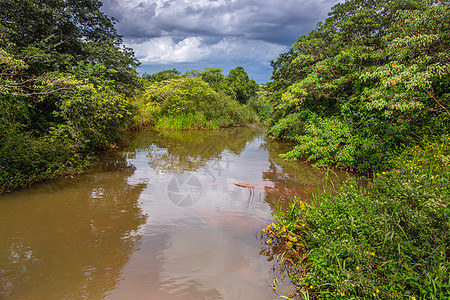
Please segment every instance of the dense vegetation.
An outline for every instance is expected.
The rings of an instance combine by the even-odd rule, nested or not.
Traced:
[[[282,54],[272,64],[274,69],[272,79],[268,86],[275,110],[269,133],[272,137],[292,140],[298,143],[297,147],[287,154],[287,158],[309,159],[319,166],[331,164],[341,168],[355,168],[366,172],[386,168],[390,158],[400,153],[405,146],[413,145],[425,134],[438,135],[448,130],[450,98],[450,57],[448,53],[450,42],[449,1],[361,1],[352,0],[335,6],[327,19],[307,35],[299,37],[288,52]]]
[[[0,111],[0,193],[8,189],[26,185],[32,181],[62,173],[80,170],[86,163],[85,158],[93,148],[116,141],[129,115],[129,97],[139,84],[136,69],[137,63],[131,50],[123,46],[121,38],[114,28],[114,20],[100,12],[101,2],[96,0],[80,1],[43,1],[32,0],[14,1],[0,0]]]
[[[350,179],[334,194],[324,193],[310,201],[293,200],[288,211],[275,213],[275,222],[263,230],[262,235],[268,251],[287,269],[290,279],[298,289],[293,296],[304,299],[450,299],[450,140],[448,134],[450,127],[450,42],[450,1],[374,1],[350,0],[334,6],[328,18],[307,35],[299,37],[290,50],[273,62],[273,81],[268,84],[269,95],[274,108],[269,133],[272,137],[291,140],[298,144],[293,150],[282,156],[287,159],[311,160],[319,167],[326,166],[353,169],[373,174],[373,181],[363,189],[355,179]]]
[[[202,71],[190,71],[183,75],[175,70],[162,71],[152,75],[144,75],[146,86],[143,93],[137,97],[135,102],[138,112],[134,118],[135,126],[150,124],[162,129],[209,129],[247,123],[256,118],[248,104],[256,102],[256,93],[259,87],[254,80],[250,80],[248,75],[242,67],[238,67],[229,71],[229,76],[224,76],[221,68],[208,68]]]
[[[373,181],[368,187],[362,188],[355,179],[351,179],[339,189],[337,195],[325,194],[306,203],[296,198],[287,211],[275,214],[275,222],[263,230],[264,242],[275,247],[267,249],[272,255],[284,258],[280,261],[288,270],[289,277],[298,289],[296,293],[310,298],[375,299],[448,299],[450,295],[450,235],[450,199],[450,137],[446,134],[442,139],[432,140],[409,149],[400,157],[393,161],[391,170],[375,174]]]

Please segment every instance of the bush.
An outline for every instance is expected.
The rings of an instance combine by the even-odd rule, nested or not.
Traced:
[[[254,117],[250,110],[228,96],[212,89],[209,84],[198,78],[193,78],[183,77],[163,81],[155,83],[149,86],[141,96],[135,100],[135,104],[138,108],[138,117],[135,117],[135,122],[148,123],[153,125],[157,125],[161,128],[165,127],[174,129],[185,124],[188,126],[202,124],[207,128],[214,127],[222,127],[237,124],[242,124],[248,121]],[[198,117],[201,118],[196,121],[191,118]],[[171,123],[175,126],[168,125]]]
[[[377,135],[372,133],[366,135],[362,132],[355,132],[351,122],[343,120],[338,117],[322,117],[309,113],[303,122],[301,116],[306,114],[295,113],[297,114],[291,114],[281,120],[269,130],[269,135],[274,137],[287,139],[295,141],[297,145],[290,151],[281,155],[282,158],[294,160],[300,159],[314,162],[314,166],[319,167],[332,166],[349,170],[357,169],[364,172],[383,169],[396,150],[389,143],[380,139]]]
[[[66,142],[59,140],[54,140],[47,137],[35,138],[26,133],[16,131],[8,138],[3,138],[0,147],[0,193],[20,187],[25,187],[33,182],[60,174],[78,172],[88,164],[89,157],[79,152],[77,148]]]
[[[19,97],[4,94],[0,95],[0,109],[2,113],[0,120],[0,193],[19,187],[23,187],[35,181],[61,174],[77,172],[88,164],[89,158],[88,153],[96,148],[116,142],[129,119],[130,111],[130,106],[126,97],[119,93],[105,81],[102,86],[95,86],[86,81],[72,80],[73,86],[62,91],[60,95],[48,95],[35,101],[25,97]]]
[[[267,134],[271,137],[277,139],[285,139],[295,141],[300,134],[301,136],[304,132],[304,121],[306,113],[297,113],[289,114],[279,120],[268,130]]]
[[[122,95],[107,87],[93,89],[89,89],[80,86],[77,90],[63,98],[58,107],[58,111],[52,113],[62,121],[62,122],[56,126],[50,128],[51,134],[74,144],[81,149],[88,149],[111,143],[120,140],[120,134],[128,122],[131,114],[129,101]]]
[[[270,118],[271,118],[273,111],[272,107],[269,101],[265,96],[261,95],[257,95],[257,96],[252,98],[248,101],[247,105],[251,110],[255,112],[258,117],[259,121],[266,123],[267,123]]]

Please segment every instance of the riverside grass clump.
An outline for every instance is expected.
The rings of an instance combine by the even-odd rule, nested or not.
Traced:
[[[289,277],[297,289],[296,295],[303,298],[320,299],[450,299],[450,249],[449,245],[450,213],[450,137],[445,135],[438,140],[428,140],[419,146],[408,149],[403,155],[392,162],[392,169],[374,175],[373,182],[366,188],[361,187],[354,178],[350,178],[338,191],[338,195],[324,194],[307,203],[295,198],[286,212],[279,212],[274,215],[275,221],[262,230],[262,237],[270,250],[289,271]]]
[[[213,129],[218,127],[217,123],[213,120],[208,120],[202,113],[198,112],[192,113],[182,113],[176,116],[163,116],[159,118],[155,127],[158,129],[179,130],[194,130]]]

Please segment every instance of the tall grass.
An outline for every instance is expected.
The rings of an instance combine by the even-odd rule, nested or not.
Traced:
[[[375,175],[373,182],[368,188],[361,188],[354,178],[350,178],[339,190],[338,195],[324,194],[307,203],[295,198],[287,212],[275,214],[275,222],[263,230],[263,237],[266,244],[278,248],[275,252],[284,264],[288,266],[291,280],[298,288],[298,294],[308,292],[311,298],[329,299],[333,298],[356,299],[448,299],[450,295],[450,232],[450,139],[448,134],[437,141],[428,141],[420,147],[411,148],[392,163],[392,169]]]
[[[219,127],[217,122],[213,120],[207,120],[205,116],[200,112],[195,112],[193,113],[182,113],[178,115],[174,116],[162,116],[157,122],[156,127],[157,129],[180,130],[197,130],[214,129]]]

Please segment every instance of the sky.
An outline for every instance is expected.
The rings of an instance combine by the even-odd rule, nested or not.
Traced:
[[[138,72],[152,74],[159,71],[174,68],[182,72],[213,67],[223,68],[225,75],[236,66],[242,66],[253,79],[260,83],[267,83],[270,79],[272,68],[269,61],[277,59],[278,55],[287,51],[300,35],[307,34],[317,23],[325,19],[332,6],[339,1],[333,0],[102,0],[103,4],[102,11],[118,20],[116,28],[123,37],[125,45],[132,48],[141,63]]]

